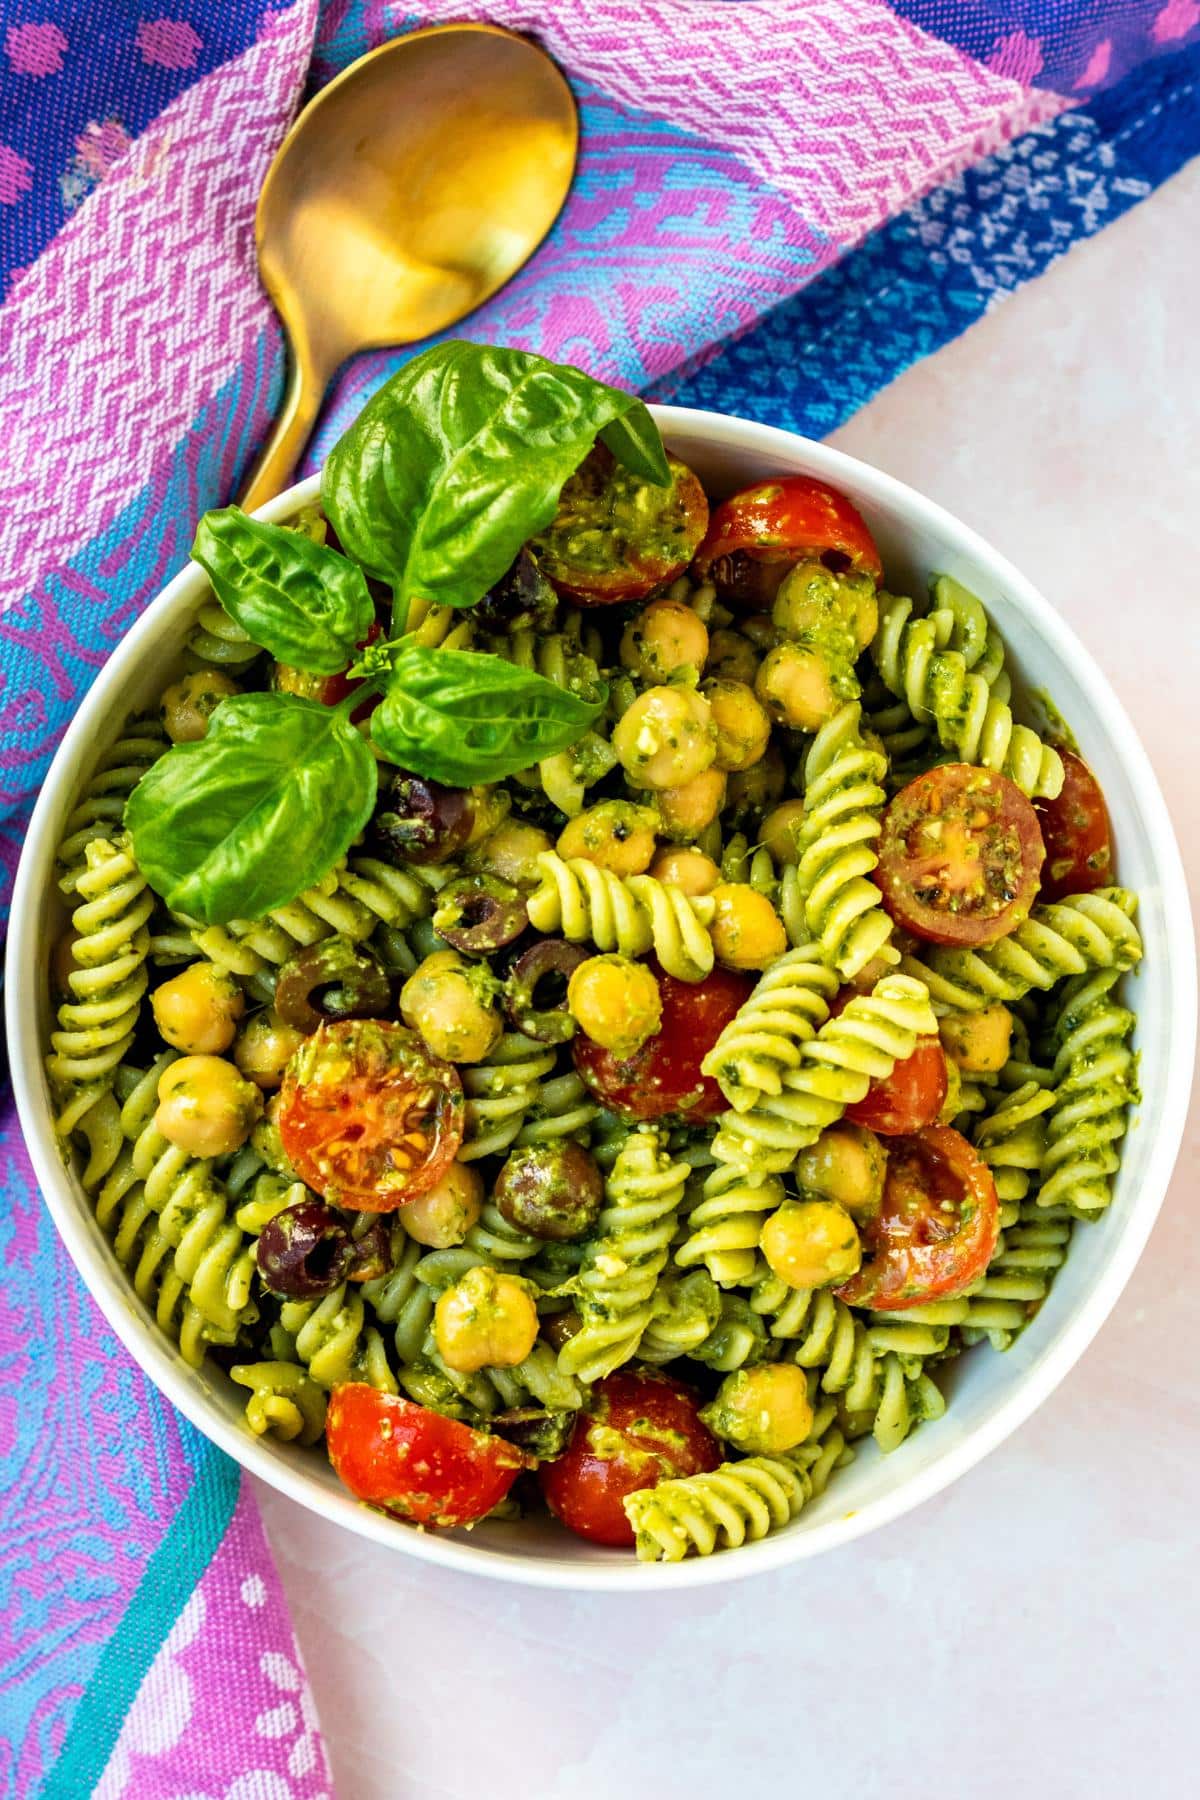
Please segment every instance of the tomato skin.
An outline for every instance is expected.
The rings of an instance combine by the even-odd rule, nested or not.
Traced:
[[[345,1383],[333,1388],[325,1421],[329,1458],[340,1479],[359,1500],[417,1524],[450,1527],[469,1525],[484,1517],[508,1492],[520,1470],[533,1466],[530,1458],[505,1439],[487,1435],[399,1396],[382,1392],[365,1383]]]
[[[1037,814],[1029,800],[1006,776],[970,764],[942,764],[913,779],[893,797],[883,814],[874,879],[882,892],[884,908],[899,925],[926,942],[969,947],[993,943],[1012,932],[1028,915],[1038,891],[1045,851]]]
[[[636,1537],[621,1504],[627,1494],[656,1485],[660,1480],[714,1470],[721,1462],[720,1446],[698,1417],[696,1396],[684,1385],[663,1374],[621,1370],[596,1384],[589,1411],[579,1417],[567,1450],[555,1461],[541,1465],[537,1476],[548,1505],[563,1524],[582,1538],[612,1546],[633,1546]]]
[[[934,1123],[946,1099],[948,1080],[945,1054],[937,1038],[920,1039],[912,1055],[895,1065],[891,1076],[873,1081],[862,1100],[846,1108],[845,1117],[849,1122],[865,1127],[883,1136],[908,1135]]]
[[[700,1064],[753,988],[753,978],[717,967],[700,983],[686,983],[666,974],[655,960],[650,963],[659,985],[662,1013],[659,1031],[631,1056],[623,1059],[580,1033],[573,1042],[575,1069],[602,1104],[628,1119],[645,1120],[681,1115],[690,1121],[711,1119],[729,1107],[716,1081],[701,1073]]]
[[[999,1236],[999,1207],[993,1176],[966,1139],[950,1126],[927,1126],[918,1133],[890,1140],[883,1201],[879,1214],[861,1227],[866,1255],[861,1269],[835,1292],[849,1304],[893,1312],[961,1293],[985,1272]]]
[[[285,664],[275,663],[271,684],[276,691],[311,699],[328,706],[336,706],[361,684],[361,680],[350,680],[345,670],[330,676],[321,676],[306,672]],[[379,703],[380,695],[373,693],[351,715],[353,722],[359,722],[370,714]],[[384,629],[377,618],[372,624],[366,636],[357,647],[360,651],[381,638]]]
[[[434,1188],[454,1158],[463,1139],[463,1092],[457,1069],[430,1053],[416,1033],[397,1023],[374,1018],[325,1022],[300,1046],[287,1067],[280,1092],[279,1130],[284,1150],[299,1176],[325,1198],[352,1210],[389,1212]],[[413,1143],[414,1131],[421,1133],[425,1143]]]
[[[685,571],[709,523],[708,501],[697,475],[678,459],[668,456],[671,486],[660,490],[625,471],[599,443],[578,471],[564,485],[555,522],[533,542],[538,564],[557,592],[581,606],[604,605],[640,600]],[[603,552],[607,565],[591,566],[573,548],[569,539],[583,526],[598,524],[609,533]],[[645,494],[655,497],[653,514],[644,503]]]
[[[711,574],[724,597],[737,599],[753,607],[768,606],[779,581],[775,571],[810,557],[835,559],[838,566],[868,573],[878,585],[883,575],[881,556],[866,523],[850,500],[826,484],[806,476],[792,475],[744,489],[719,505],[713,512],[706,535],[694,562],[701,579]],[[772,573],[755,571],[754,565],[767,565]]]
[[[1046,848],[1046,861],[1042,872],[1041,899],[1055,902],[1073,893],[1090,892],[1113,881],[1113,846],[1108,811],[1101,787],[1085,761],[1069,750],[1060,751],[1065,776],[1062,789],[1057,799],[1039,801],[1036,807]]]

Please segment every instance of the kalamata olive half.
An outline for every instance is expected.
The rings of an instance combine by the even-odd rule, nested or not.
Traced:
[[[275,991],[275,1010],[284,1022],[307,1035],[315,1031],[323,1021],[387,1016],[391,1008],[391,986],[383,967],[371,952],[341,936],[333,936],[313,945],[287,961],[280,970]]]
[[[452,881],[442,888],[432,922],[436,933],[454,947],[468,954],[486,955],[514,941],[529,924],[526,906],[517,889],[509,884],[491,876],[471,876]]]
[[[504,1004],[511,1021],[523,1033],[541,1043],[552,1044],[566,1042],[575,1032],[575,1021],[567,1010],[566,993],[569,979],[574,970],[592,954],[589,949],[558,939],[543,939],[528,948],[517,958],[506,980]]]
[[[516,1229],[547,1241],[565,1242],[580,1237],[590,1229],[603,1206],[604,1188],[599,1168],[587,1150],[575,1142],[559,1141],[518,1147],[509,1156],[495,1181],[494,1200],[501,1215]]]
[[[517,624],[548,625],[553,617],[557,604],[557,595],[527,547],[523,547],[512,565],[484,595],[473,609],[473,617],[485,630],[496,626],[509,627]]]
[[[464,845],[471,832],[473,804],[469,791],[447,786],[398,769],[381,783],[379,799],[369,828],[372,839],[382,854],[400,862],[423,865],[444,863]]]
[[[352,1259],[347,1278],[357,1282],[365,1282],[378,1279],[390,1272],[394,1262],[392,1225],[388,1215],[373,1215],[361,1213],[352,1232]]]
[[[354,1247],[349,1231],[327,1206],[316,1200],[302,1202],[285,1209],[267,1223],[257,1241],[256,1256],[261,1277],[269,1290],[286,1299],[310,1299],[330,1293],[345,1280],[354,1263]]]
[[[490,1430],[505,1438],[541,1461],[552,1461],[564,1452],[572,1434],[579,1415],[573,1411],[527,1407],[511,1409],[493,1416],[489,1423]]]

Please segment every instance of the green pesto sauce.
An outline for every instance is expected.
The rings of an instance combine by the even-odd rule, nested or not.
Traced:
[[[533,544],[534,552],[553,568],[556,564],[587,573],[605,573],[629,563],[673,566],[690,559],[698,541],[697,520],[685,510],[677,483],[665,488],[649,483],[606,457],[591,456],[564,486],[555,520]],[[674,476],[682,466],[668,458]]]

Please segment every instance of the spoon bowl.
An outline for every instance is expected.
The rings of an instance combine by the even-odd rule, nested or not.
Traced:
[[[261,277],[283,323],[291,351],[291,380],[283,408],[241,500],[252,511],[283,488],[313,426],[329,381],[343,360],[360,350],[419,341],[454,324],[503,286],[544,240],[566,198],[575,165],[579,122],[571,89],[553,61],[530,41],[495,27],[465,24],[431,28],[392,40],[348,67],[306,107],[288,133],[267,175],[257,210],[256,239]]]

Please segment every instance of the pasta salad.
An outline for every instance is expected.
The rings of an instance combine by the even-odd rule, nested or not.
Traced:
[[[1117,885],[1104,796],[1062,728],[1051,737],[1015,720],[1004,646],[978,599],[944,574],[921,601],[888,592],[876,542],[853,504],[822,482],[789,474],[713,503],[634,397],[526,352],[447,342],[414,359],[373,398],[326,463],[320,504],[277,526],[225,507],[202,518],[192,550],[211,586],[157,713],[130,717],[76,802],[58,856],[70,917],[51,970],[58,1018],[47,1056],[58,1133],[136,1294],[190,1363],[213,1362],[244,1392],[247,1430],[325,1449],[357,1498],[426,1529],[545,1511],[585,1539],[667,1562],[737,1546],[787,1525],[868,1437],[887,1453],[945,1410],[941,1371],[971,1345],[1004,1351],[1042,1305],[1075,1228],[1108,1207],[1137,1073],[1121,978],[1141,957],[1133,894]]]

